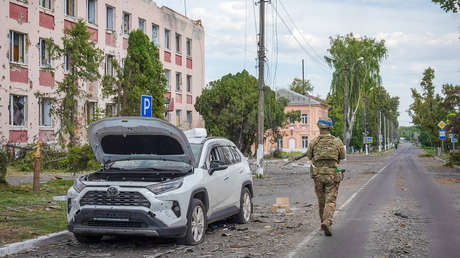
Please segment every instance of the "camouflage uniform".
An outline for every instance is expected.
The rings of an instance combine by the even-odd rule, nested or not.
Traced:
[[[341,172],[337,172],[337,167],[340,161],[345,158],[345,151],[344,146],[340,139],[330,135],[330,130],[332,126],[332,121],[328,118],[321,118],[318,122],[318,126],[320,129],[320,136],[316,137],[309,145],[306,154],[313,164],[310,168],[310,173],[315,183],[315,191],[318,199],[319,207],[319,213],[322,225],[321,226],[327,236],[331,235],[331,228],[333,221],[333,216],[336,206],[336,201],[339,185],[343,176]]]

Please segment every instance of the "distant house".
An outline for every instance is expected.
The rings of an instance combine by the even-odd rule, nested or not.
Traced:
[[[264,152],[267,153],[274,151],[279,146],[282,151],[306,151],[309,141],[310,141],[319,135],[319,130],[316,124],[320,117],[328,115],[328,106],[325,104],[315,99],[311,96],[306,96],[287,89],[281,89],[276,92],[281,96],[287,98],[289,102],[285,109],[285,113],[298,110],[301,112],[301,122],[296,121],[288,124],[281,131],[283,137],[274,143],[273,140],[268,139],[265,141]]]

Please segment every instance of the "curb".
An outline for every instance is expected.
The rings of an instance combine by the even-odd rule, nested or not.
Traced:
[[[9,255],[15,254],[32,249],[36,247],[40,244],[47,240],[65,235],[65,234],[70,233],[66,230],[62,231],[38,237],[38,238],[26,240],[22,242],[18,242],[6,245],[6,246],[0,248],[0,257],[3,257]]]
[[[434,156],[435,159],[444,163],[445,165],[445,160],[442,159],[436,156]],[[454,165],[452,167],[458,170],[460,170],[460,166]]]

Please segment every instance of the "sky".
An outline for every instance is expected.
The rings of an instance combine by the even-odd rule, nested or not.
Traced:
[[[443,84],[448,83],[460,85],[460,14],[446,13],[430,0],[272,0],[266,6],[265,44],[267,52],[265,82],[273,89],[287,88],[294,77],[301,78],[302,74],[301,61],[305,59],[305,78],[310,80],[314,88],[313,95],[325,98],[330,90],[332,71],[323,60],[330,45],[330,37],[352,33],[357,36],[366,36],[384,40],[388,51],[388,57],[382,62],[381,69],[382,84],[391,95],[400,97],[399,118],[400,125],[409,125],[411,120],[407,111],[411,103],[410,88],[418,88],[424,70],[429,66],[435,69],[435,88],[440,94]],[[257,61],[258,5],[254,6],[254,0],[155,0],[158,5],[165,5],[183,14],[187,11],[187,16],[192,19],[201,19],[205,30],[206,82],[213,81],[229,73],[236,73],[245,69],[257,77]]]

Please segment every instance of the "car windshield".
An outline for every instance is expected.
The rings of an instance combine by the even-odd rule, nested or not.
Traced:
[[[195,158],[196,164],[198,164],[201,151],[203,144],[197,144],[193,143],[191,144],[190,144],[194,158]]]
[[[173,161],[155,160],[122,160],[120,161],[116,161],[111,164],[107,169],[128,170],[143,170],[145,169],[155,171],[164,171],[185,172],[189,172],[192,166],[184,162]]]

